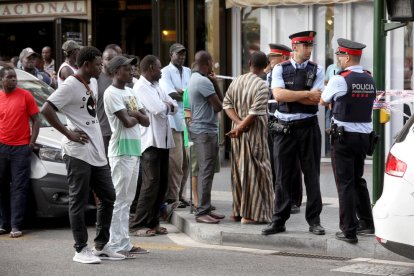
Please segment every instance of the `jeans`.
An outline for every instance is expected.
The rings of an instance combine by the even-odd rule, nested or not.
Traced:
[[[199,168],[198,173],[198,183],[197,188],[198,200],[199,200],[195,215],[200,216],[208,214],[211,212],[211,192],[212,186],[215,170],[216,160],[218,153],[218,147],[217,138],[218,138],[216,133],[206,133],[200,134],[190,133],[191,138],[194,144],[194,150],[195,148]]]
[[[14,146],[5,145],[0,143],[0,227],[6,230],[10,230],[12,228],[21,229],[23,225],[30,184],[31,158],[32,150],[28,145]]]
[[[78,253],[87,245],[88,235],[87,228],[85,222],[85,208],[88,202],[90,187],[95,192],[99,200],[97,210],[96,235],[94,240],[96,248],[102,248],[109,241],[110,235],[110,228],[115,198],[115,192],[111,177],[109,165],[101,166],[93,166],[84,161],[71,156],[65,155],[64,158],[66,164],[69,189],[69,216],[73,235],[75,242],[74,247]]]

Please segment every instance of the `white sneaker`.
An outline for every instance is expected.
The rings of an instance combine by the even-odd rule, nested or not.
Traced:
[[[125,255],[117,253],[106,245],[105,245],[103,249],[99,251],[94,247],[92,250],[93,254],[101,259],[110,260],[123,260],[125,259]]]
[[[73,256],[73,261],[86,264],[96,264],[101,263],[101,259],[93,254],[93,252],[89,248],[85,246],[82,250],[81,252],[76,252],[74,258]]]

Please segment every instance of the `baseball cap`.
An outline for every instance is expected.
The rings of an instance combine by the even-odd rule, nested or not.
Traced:
[[[122,66],[130,64],[132,65],[136,65],[137,61],[137,59],[135,58],[127,58],[124,56],[115,56],[108,64],[108,70],[110,74],[113,74],[115,70]]]
[[[75,41],[73,40],[68,40],[62,44],[62,50],[66,52],[70,52],[76,49],[81,49],[80,45]]]
[[[170,48],[170,53],[176,53],[180,52],[184,50],[186,51],[186,49],[182,44],[178,43],[175,43],[171,45]]]
[[[28,47],[24,49],[23,49],[20,54],[19,56],[19,60],[22,61],[24,57],[25,58],[26,58],[33,55],[40,56],[40,54],[36,53],[32,48]]]

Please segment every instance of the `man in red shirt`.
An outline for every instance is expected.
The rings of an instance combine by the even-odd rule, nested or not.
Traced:
[[[3,90],[0,90],[0,234],[5,234],[10,232],[10,237],[15,238],[22,236],[21,228],[22,230],[24,216],[29,188],[30,176],[31,154],[39,132],[40,123],[38,107],[33,96],[30,92],[17,87],[17,82],[16,73],[13,68],[4,66],[0,71],[0,77],[2,84]],[[32,122],[32,127],[30,131],[30,121]]]

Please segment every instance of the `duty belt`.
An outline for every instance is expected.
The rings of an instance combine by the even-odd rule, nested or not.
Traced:
[[[287,126],[295,128],[301,128],[308,127],[314,125],[318,123],[317,116],[313,116],[311,117],[299,120],[290,121],[286,121],[278,119],[278,122],[283,125],[287,125]]]

